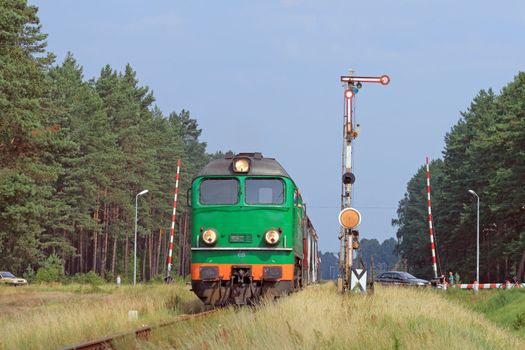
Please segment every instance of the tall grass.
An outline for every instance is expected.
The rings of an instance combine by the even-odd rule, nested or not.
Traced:
[[[352,295],[339,295],[333,283],[309,288],[303,292],[256,309],[242,308],[238,310],[229,308],[206,319],[182,323],[171,329],[162,330],[155,334],[153,342],[137,344],[144,349],[194,348],[199,349],[409,349],[514,349],[525,348],[521,338],[494,325],[480,314],[462,307],[429,290],[422,290],[403,288],[376,288],[375,294],[370,296]]]
[[[140,285],[136,287],[128,286],[117,287],[108,285],[99,286],[79,285],[55,285],[20,287],[0,287],[0,349],[53,349],[136,328],[144,324],[154,324],[168,319],[179,313],[198,311],[202,304],[181,283],[171,285]],[[138,320],[128,320],[128,310],[137,310],[139,315]]]

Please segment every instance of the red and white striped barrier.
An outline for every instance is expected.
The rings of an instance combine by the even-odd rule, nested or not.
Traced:
[[[502,283],[481,283],[483,284],[478,284],[478,289],[482,289],[503,288],[508,289],[517,288],[525,288],[525,283],[522,283],[517,286],[511,283],[506,285]],[[475,284],[471,283],[473,284],[459,284],[455,285],[456,288],[467,289],[474,289]]]
[[[176,215],[177,201],[179,185],[180,160],[180,158],[177,163],[177,165],[175,191],[173,206],[172,221],[170,233],[170,241],[168,259],[168,264],[167,279],[171,279],[172,263],[173,241],[174,235],[174,231],[176,219]]]
[[[432,263],[434,274],[434,278],[437,279],[437,270],[436,257],[434,237],[433,233],[432,214],[431,209],[430,186],[430,180],[429,161],[427,155],[426,160],[426,167],[427,189],[428,212],[429,231],[431,245],[432,255]]]

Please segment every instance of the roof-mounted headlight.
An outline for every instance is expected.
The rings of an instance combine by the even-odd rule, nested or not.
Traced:
[[[276,229],[271,229],[266,232],[264,237],[266,242],[269,244],[274,245],[278,243],[280,239],[280,235],[279,231],[275,230]]]
[[[208,229],[204,231],[202,235],[202,239],[206,244],[211,245],[215,243],[217,239],[217,235],[215,231],[211,229]]]
[[[233,161],[233,171],[237,173],[248,173],[250,169],[250,159],[248,158],[235,158]]]

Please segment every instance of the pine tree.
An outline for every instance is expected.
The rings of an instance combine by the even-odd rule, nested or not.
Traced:
[[[434,220],[437,231],[438,248],[443,266],[446,270],[460,271],[465,280],[473,281],[475,277],[476,259],[476,199],[467,192],[472,188],[480,197],[480,277],[482,281],[501,281],[517,274],[519,279],[525,279],[525,191],[522,186],[525,175],[525,73],[519,73],[514,80],[503,89],[499,96],[490,91],[480,91],[466,112],[462,113],[459,121],[446,136],[442,174],[436,179],[434,170],[433,196],[437,194],[437,201],[433,201]],[[410,195],[400,202],[397,219],[394,223],[399,225],[398,236],[403,239],[398,247],[403,256],[412,257],[425,245],[423,241],[409,243],[404,240],[419,230],[411,222],[422,221],[421,213],[410,211],[410,207],[416,204]],[[417,262],[409,259],[411,268],[417,268]],[[408,193],[413,193],[409,182]]]
[[[9,0],[0,2],[0,11],[2,18],[0,22],[0,192],[0,264],[20,273],[28,263],[36,264],[40,258],[39,235],[44,229],[42,224],[45,217],[45,201],[50,197],[52,189],[50,185],[56,178],[58,171],[54,166],[46,163],[45,156],[52,150],[55,140],[56,126],[49,124],[42,112],[46,106],[41,97],[46,88],[44,71],[53,60],[53,56],[45,51],[46,43],[46,35],[40,32],[40,26],[36,7],[27,5],[26,1]]]
[[[86,81],[74,57],[69,53],[61,65],[52,67],[53,55],[45,51],[45,34],[41,33],[36,7],[28,6],[25,1],[8,0],[0,2],[0,186],[0,265],[20,273],[29,264],[38,267],[47,255],[63,260],[66,274],[94,271],[108,278],[118,273],[130,277],[130,262],[134,223],[135,194],[147,187],[149,194],[141,198],[139,219],[139,276],[148,279],[159,273],[165,264],[161,249],[167,249],[166,239],[170,224],[177,158],[182,160],[180,212],[185,210],[185,192],[197,172],[208,160],[205,143],[200,141],[201,129],[187,111],[165,117],[153,104],[155,99],[149,88],[140,85],[135,71],[128,64],[121,73],[106,65],[98,78]]]

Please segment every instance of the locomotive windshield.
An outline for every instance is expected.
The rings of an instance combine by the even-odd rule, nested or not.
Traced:
[[[202,181],[200,185],[200,202],[203,204],[235,204],[238,202],[239,190],[239,182],[235,179],[207,179]]]
[[[284,184],[282,180],[278,179],[246,179],[246,204],[280,204],[284,203]]]

